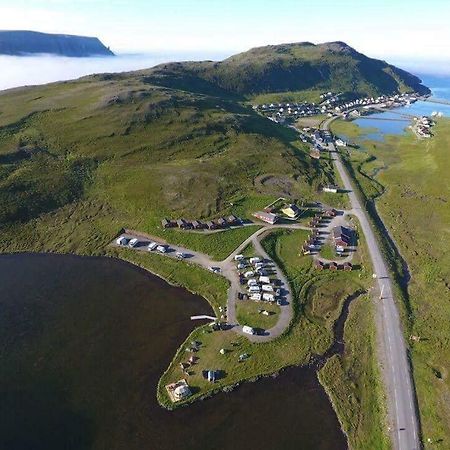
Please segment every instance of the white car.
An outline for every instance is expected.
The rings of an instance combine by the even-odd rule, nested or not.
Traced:
[[[162,245],[157,245],[156,250],[161,253],[166,253],[167,251],[167,250],[166,246]]]
[[[220,273],[221,271],[222,270],[218,267],[209,267],[209,270],[214,273]]]
[[[116,241],[117,245],[124,246],[126,246],[127,245],[129,240],[126,237],[123,236],[119,237]]]
[[[148,251],[152,251],[156,249],[158,245],[158,244],[154,242],[150,242],[147,247],[148,249]]]
[[[182,252],[176,252],[176,257],[180,259],[184,259],[185,258],[185,254]]]
[[[129,241],[128,245],[133,248],[134,247],[136,247],[139,242],[139,240],[135,238],[134,238]]]
[[[255,334],[255,330],[252,327],[244,325],[242,328],[243,333],[244,333],[248,334],[253,335]]]

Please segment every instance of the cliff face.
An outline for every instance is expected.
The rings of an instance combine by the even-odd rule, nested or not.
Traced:
[[[31,31],[0,31],[0,54],[9,55],[21,55],[42,53],[74,57],[85,57],[97,55],[113,56],[114,54],[106,47],[102,43],[98,38],[71,35],[55,34],[50,34]]]

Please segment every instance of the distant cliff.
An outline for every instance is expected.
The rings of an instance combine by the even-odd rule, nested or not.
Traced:
[[[98,38],[71,35],[57,34],[52,34],[30,31],[0,31],[0,54],[7,55],[16,55],[37,54],[41,53],[75,57],[87,57],[97,55],[104,55],[113,56],[114,54],[106,47],[102,43]]]

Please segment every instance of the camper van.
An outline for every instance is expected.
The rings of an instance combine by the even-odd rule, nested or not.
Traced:
[[[270,278],[267,276],[260,276],[259,278],[259,282],[262,283],[266,284],[270,284]]]
[[[248,291],[251,293],[259,293],[261,292],[261,288],[257,285],[251,285],[253,286],[249,286]]]
[[[269,293],[263,293],[262,296],[262,298],[264,301],[273,302],[275,301],[275,298],[273,294]]]
[[[156,250],[161,253],[166,253],[167,251],[167,250],[166,246],[162,245],[157,245]]]
[[[262,290],[266,292],[273,292],[273,287],[271,285],[265,284],[263,285],[262,286]]]
[[[260,262],[261,260],[261,258],[257,257],[253,257],[249,259],[250,263],[251,264],[255,264]]]
[[[240,261],[244,259],[244,255],[240,254],[236,255],[234,257],[235,262],[236,261]]]
[[[261,294],[259,293],[254,293],[249,296],[249,298],[250,300],[259,301],[261,300]]]
[[[154,242],[150,242],[147,247],[148,251],[152,251],[156,249],[158,245],[158,244]]]

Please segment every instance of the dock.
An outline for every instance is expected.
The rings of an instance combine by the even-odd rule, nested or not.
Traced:
[[[191,320],[207,320],[216,321],[217,319],[217,318],[212,316],[206,315],[196,315],[194,316],[190,316]]]

